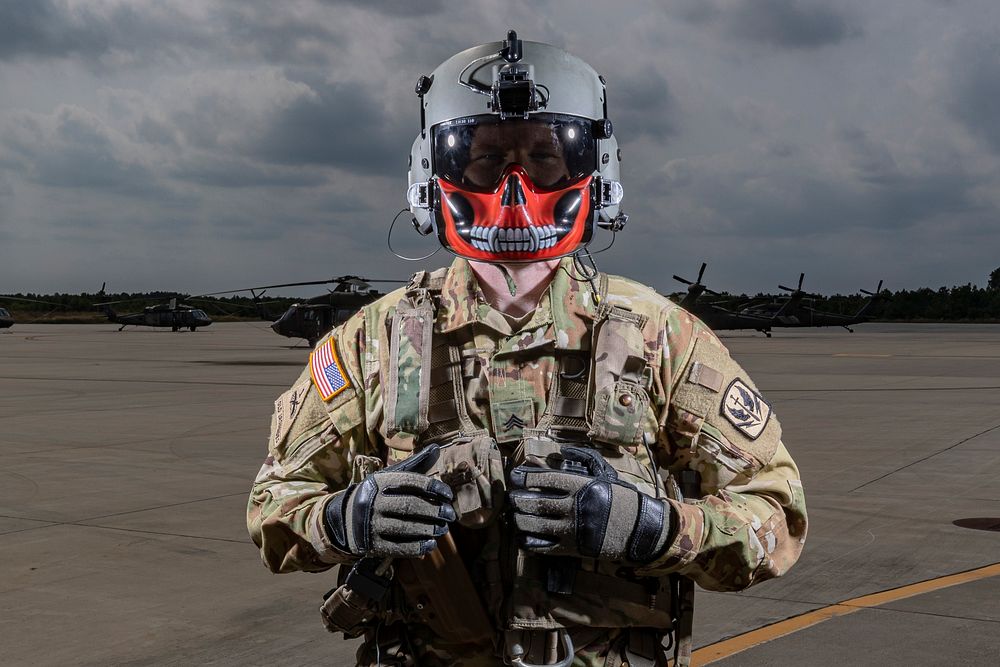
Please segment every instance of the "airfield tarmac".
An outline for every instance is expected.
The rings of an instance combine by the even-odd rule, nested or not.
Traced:
[[[195,333],[145,329],[119,332],[111,325],[19,325],[0,333],[0,657],[4,665],[349,665],[356,647],[323,630],[316,610],[322,593],[334,585],[333,573],[272,576],[264,569],[245,529],[244,510],[250,483],[262,462],[273,399],[298,376],[309,350],[276,336],[262,323],[218,324]],[[727,344],[772,402],[804,480],[811,527],[804,555],[788,576],[737,594],[697,593],[696,665],[993,665],[1000,655],[1000,565],[1000,516],[1000,325],[886,325],[864,324],[852,335],[840,329],[778,330],[772,339],[746,334],[723,335]]]

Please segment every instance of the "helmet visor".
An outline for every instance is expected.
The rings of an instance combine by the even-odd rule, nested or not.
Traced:
[[[563,189],[592,174],[597,167],[596,141],[593,136],[591,120],[571,115],[542,113],[531,115],[527,120],[513,119],[500,120],[494,116],[464,117],[432,127],[432,138],[435,174],[453,184],[472,191],[489,192],[497,189],[508,166],[514,163],[523,167],[538,190],[551,191]]]

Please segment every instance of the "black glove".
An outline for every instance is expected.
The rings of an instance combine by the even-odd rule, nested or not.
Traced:
[[[399,557],[419,557],[435,549],[436,538],[448,533],[448,524],[457,518],[451,503],[454,494],[447,485],[422,473],[437,460],[439,446],[434,444],[405,460],[369,475],[361,482],[351,486],[328,503],[325,508],[324,525],[331,540],[338,549],[358,556]]]
[[[513,516],[522,547],[539,553],[588,557],[642,564],[650,563],[665,551],[672,537],[672,512],[669,503],[655,499],[618,479],[617,472],[595,450],[579,447],[565,446],[560,449],[564,459],[561,471],[521,465],[513,469],[510,476],[512,490],[508,496],[514,512]]]

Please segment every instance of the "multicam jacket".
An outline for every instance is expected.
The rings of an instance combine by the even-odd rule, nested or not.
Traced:
[[[590,354],[595,329],[610,306],[637,317],[646,367],[644,397],[637,403],[640,437],[618,437],[615,417],[631,400],[616,402],[612,386],[605,411],[596,418],[591,384],[590,433],[607,442],[619,442],[622,451],[643,470],[651,469],[650,453],[662,473],[699,472],[700,497],[691,502],[669,501],[677,517],[677,532],[663,555],[637,573],[658,578],[678,572],[710,590],[734,591],[783,574],[795,563],[805,541],[807,521],[803,492],[797,468],[780,440],[778,418],[742,369],[729,356],[719,339],[695,317],[649,288],[623,278],[608,276],[599,288],[576,273],[570,260],[563,260],[531,317],[515,332],[508,320],[486,302],[468,263],[458,258],[446,272],[434,313],[434,334],[460,341],[465,422],[496,437],[503,447],[550,424],[556,378],[565,372],[564,358]],[[406,353],[392,347],[392,321],[406,290],[398,290],[362,310],[317,345],[317,352],[333,358],[333,378],[318,378],[307,368],[293,387],[275,401],[267,457],[255,481],[248,507],[248,528],[266,566],[274,572],[321,571],[352,559],[332,545],[322,525],[323,509],[332,497],[378,465],[401,460],[421,444],[421,438],[398,428],[395,412],[415,393],[408,390]],[[600,664],[614,630],[590,636],[575,664]],[[628,480],[652,495],[658,481],[641,471]],[[438,653],[452,664],[479,664],[469,655],[460,660]]]

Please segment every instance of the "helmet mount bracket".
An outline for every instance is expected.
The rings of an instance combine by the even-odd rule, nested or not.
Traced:
[[[503,47],[500,52],[500,56],[509,63],[517,63],[522,57],[523,50],[521,40],[517,38],[517,34],[515,30],[509,30],[507,34],[507,38],[503,43]]]

